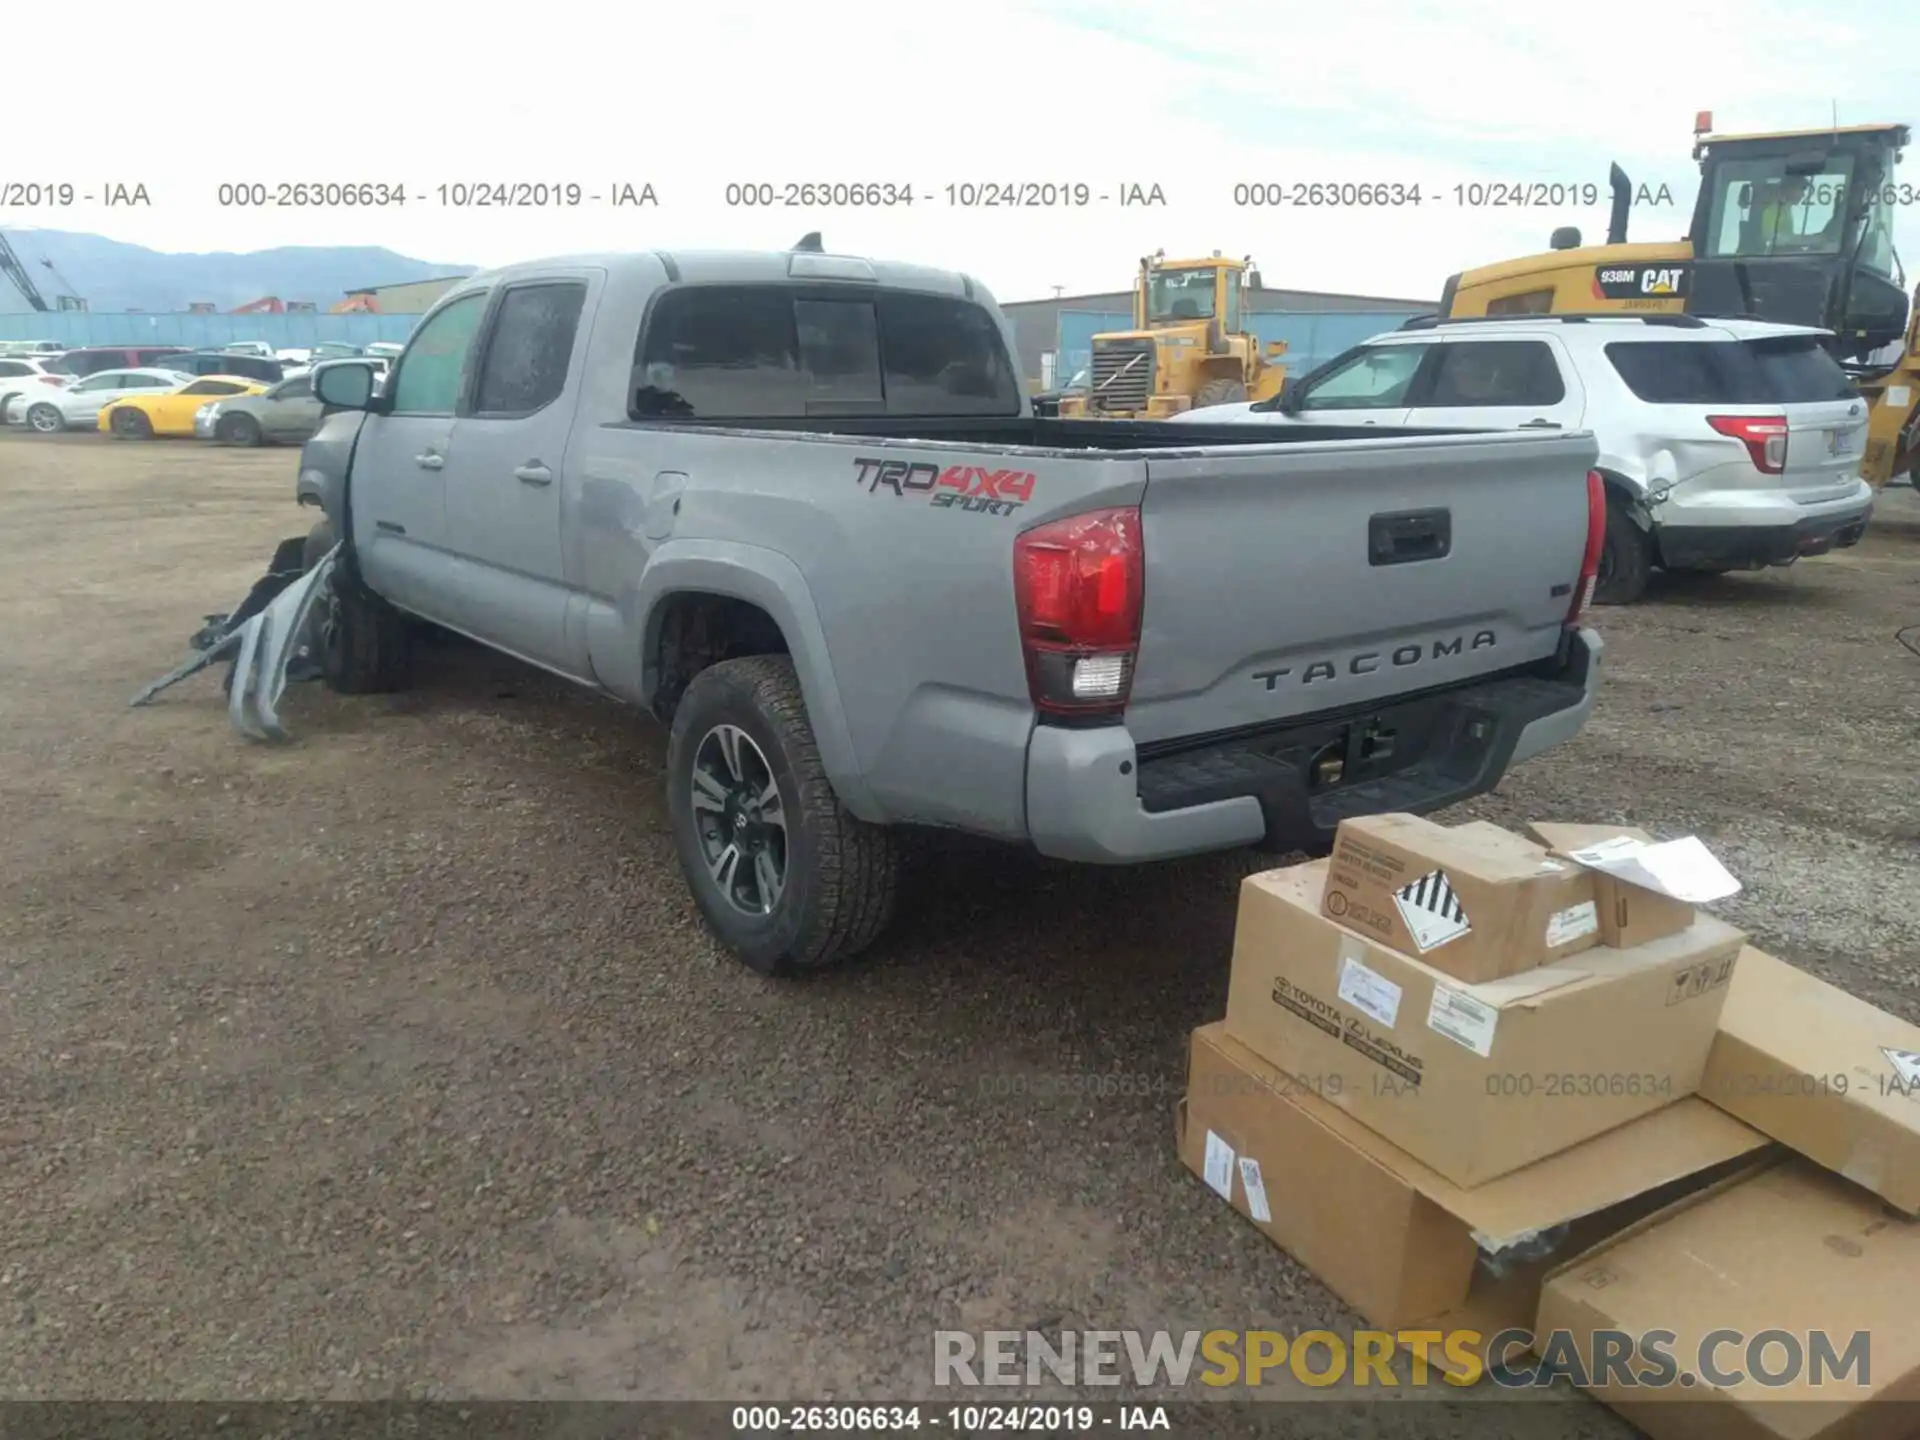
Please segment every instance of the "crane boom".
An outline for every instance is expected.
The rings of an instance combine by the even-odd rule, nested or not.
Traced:
[[[4,272],[36,312],[47,312],[50,308],[4,235],[0,235],[0,272]]]

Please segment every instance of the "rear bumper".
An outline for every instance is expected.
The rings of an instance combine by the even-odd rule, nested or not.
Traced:
[[[1657,532],[1661,563],[1672,569],[1743,569],[1790,563],[1796,559],[1858,544],[1872,514],[1873,502],[1870,496],[1776,525],[1699,525],[1661,524]]]
[[[1597,633],[1582,629],[1570,637],[1561,670],[1551,677],[1513,676],[1435,691],[1356,714],[1314,718],[1176,749],[1158,748],[1142,758],[1124,727],[1078,730],[1038,726],[1029,747],[1027,789],[1028,831],[1036,848],[1047,856],[1086,863],[1126,864],[1247,846],[1324,854],[1342,817],[1393,811],[1427,813],[1491,790],[1509,767],[1574,737],[1592,713],[1603,645]],[[1317,789],[1311,781],[1317,765],[1331,754],[1352,757],[1353,779]],[[1394,736],[1393,754],[1367,761],[1357,754],[1369,725]]]

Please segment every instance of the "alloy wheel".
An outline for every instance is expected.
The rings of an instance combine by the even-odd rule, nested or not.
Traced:
[[[692,811],[702,855],[714,884],[734,908],[748,915],[765,916],[774,910],[784,889],[788,863],[788,831],[782,796],[768,760],[753,739],[737,725],[721,724],[710,729],[695,751],[691,782]]]

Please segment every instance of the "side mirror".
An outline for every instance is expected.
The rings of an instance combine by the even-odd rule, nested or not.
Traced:
[[[1576,227],[1565,226],[1554,229],[1550,237],[1550,248],[1557,251],[1580,248],[1582,241],[1581,231]]]
[[[324,405],[347,410],[367,410],[374,395],[374,376],[372,366],[348,361],[329,366],[315,377],[314,392]]]
[[[1751,209],[1754,197],[1753,187],[1751,183],[1742,183],[1737,194],[1736,203],[1740,209],[1745,210]]]

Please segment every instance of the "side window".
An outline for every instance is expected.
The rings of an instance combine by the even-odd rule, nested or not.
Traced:
[[[878,303],[885,371],[886,412],[891,415],[1018,415],[1023,387],[1010,362],[1002,333],[987,310],[972,302],[940,296],[893,292],[881,294]]]
[[[310,397],[312,393],[312,375],[306,374],[285,382],[272,391],[272,398],[279,400],[292,400]]]
[[[486,294],[478,293],[461,297],[425,320],[408,345],[392,388],[394,414],[453,415],[458,400],[470,350],[486,307]]]
[[[1420,402],[1422,407],[1538,407],[1556,405],[1565,398],[1565,387],[1552,348],[1543,341],[1481,341],[1444,344],[1440,347],[1430,393]]]
[[[133,374],[126,377],[123,383],[127,388],[139,389],[168,390],[176,388],[181,382],[156,375],[145,375]]]
[[[1239,332],[1241,326],[1242,292],[1238,273],[1227,277],[1225,283],[1227,292],[1224,321],[1224,331],[1229,334]]]
[[[120,387],[124,377],[115,372],[97,372],[73,387],[73,393],[92,393]]]
[[[8,360],[0,360],[0,377],[10,378],[23,376],[35,373],[32,367],[23,362]]]
[[[581,282],[520,285],[505,292],[485,346],[473,406],[474,415],[530,415],[555,401],[564,389],[587,287]]]
[[[1306,391],[1299,408],[1309,411],[1332,411],[1405,406],[1408,392],[1423,357],[1431,346],[1420,342],[1363,347],[1358,354],[1328,372]]]
[[[181,393],[188,395],[230,395],[243,393],[246,387],[229,381],[208,379],[199,381],[186,387]]]
[[[1490,315],[1513,314],[1546,314],[1551,312],[1555,291],[1550,288],[1499,297],[1487,302],[1486,313]]]

